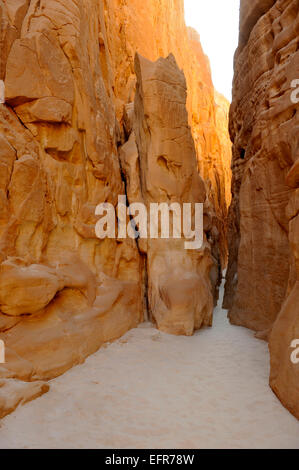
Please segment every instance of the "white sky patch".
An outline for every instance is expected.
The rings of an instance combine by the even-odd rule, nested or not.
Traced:
[[[185,12],[186,24],[196,29],[200,35],[202,44],[204,51],[209,57],[211,64],[214,85],[216,89],[227,97],[231,102],[231,94],[233,74],[233,59],[235,51],[238,45],[239,27],[239,12],[240,0],[185,0]]]

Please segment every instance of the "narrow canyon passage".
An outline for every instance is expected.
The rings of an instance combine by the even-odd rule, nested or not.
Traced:
[[[234,0],[239,26],[235,22],[235,41],[231,42],[228,57],[234,57],[234,73],[221,51],[222,38],[233,27],[215,7],[206,25],[210,31],[211,59],[204,48],[204,26],[187,25],[187,0],[8,0],[0,2],[0,418],[0,447],[193,448],[299,447],[299,378],[299,40],[299,0]],[[229,93],[215,88],[213,54],[223,70],[230,73]],[[209,3],[194,1],[192,18],[203,18]],[[228,2],[218,1],[230,15]],[[225,293],[221,273],[226,269]],[[220,17],[224,32],[214,23]]]
[[[266,343],[255,339],[252,332],[243,328],[229,325],[225,311],[218,307],[215,311],[214,328],[201,330],[191,338],[171,336],[158,331],[146,323],[128,333],[121,339],[88,358],[85,364],[74,368],[59,378],[52,381],[50,391],[42,397],[18,409],[2,420],[0,430],[0,448],[9,448],[172,448],[299,448],[299,423],[280,403],[268,386],[269,369],[268,348]]]

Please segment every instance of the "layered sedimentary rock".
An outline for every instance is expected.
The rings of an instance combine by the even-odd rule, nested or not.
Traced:
[[[5,380],[0,380],[0,419],[12,412],[20,405],[23,405],[41,396],[48,391],[50,387],[47,383],[38,381],[28,383],[14,379],[7,379]]]
[[[281,400],[284,405],[299,419],[299,337],[299,140],[298,136],[299,126],[299,118],[297,121],[290,133],[290,145],[293,157],[294,163],[287,176],[287,184],[293,191],[288,204],[286,213],[289,220],[289,240],[295,264],[295,275],[290,274],[289,284],[286,299],[275,323],[270,336],[271,370],[270,383],[274,391]],[[299,56],[297,59],[297,73],[299,78]]]
[[[183,215],[183,204],[190,204],[190,220],[194,228],[195,218],[192,213],[195,209],[195,203],[206,203],[206,191],[204,183],[197,170],[196,154],[186,111],[186,98],[187,92],[184,74],[179,69],[173,56],[152,62],[136,54],[135,65],[137,80],[137,89],[134,107],[134,117],[133,134],[136,141],[136,158],[130,160],[131,165],[127,168],[129,203],[143,202],[147,208],[147,213],[151,215],[151,203],[177,204],[173,217],[178,216],[180,220]],[[209,278],[209,274],[212,263],[211,250],[205,239],[202,249],[185,250],[186,238],[176,239],[173,231],[174,217],[170,222],[170,239],[139,239],[139,250],[146,255],[148,286],[148,303],[150,315],[161,330],[169,333],[191,335],[195,329],[212,325],[213,300]],[[140,195],[135,194],[136,181],[140,183]],[[128,165],[129,160],[125,151],[123,157]],[[181,232],[181,221],[178,228]]]
[[[291,343],[299,337],[298,260],[298,242],[299,238],[298,223],[298,100],[294,99],[293,80],[299,78],[299,53],[298,48],[299,26],[299,0],[272,0],[256,2],[241,0],[240,41],[235,58],[235,73],[231,111],[230,130],[233,146],[233,198],[229,220],[230,256],[226,287],[225,307],[230,308],[230,319],[233,323],[251,328],[262,337],[270,337],[271,367],[271,386],[282,402],[299,418],[299,366],[291,361]]]
[[[222,95],[215,90],[216,116],[216,127],[221,145],[221,152],[219,153],[220,159],[216,166],[219,170],[221,168],[223,169],[219,174],[220,181],[219,184],[223,192],[221,195],[221,200],[225,199],[226,206],[227,210],[230,206],[232,199],[231,187],[232,175],[231,169],[232,147],[232,143],[228,132],[229,118],[230,102]],[[224,207],[223,218],[228,215],[228,212]],[[223,225],[227,228],[227,222]]]
[[[223,123],[217,118],[209,67],[195,32],[188,31],[184,23],[183,0],[140,1],[56,0],[0,0],[0,80],[4,80],[6,102],[0,106],[0,337],[5,343],[6,362],[0,369],[0,416],[12,411],[17,405],[48,391],[45,382],[81,362],[104,343],[117,338],[143,320],[149,307],[151,317],[161,329],[175,333],[191,334],[195,328],[211,323],[213,293],[217,290],[220,257],[224,263],[226,252],[225,241],[221,233],[227,210],[227,196],[220,181],[226,181],[229,156],[224,157],[228,142],[223,136]],[[146,249],[141,242],[128,238],[98,240],[95,231],[95,207],[103,201],[117,207],[118,195],[126,194],[129,201],[164,201],[164,189],[170,188],[170,194],[180,202],[205,202],[205,244],[202,251],[187,255],[181,244],[170,241],[169,249],[156,243]],[[187,78],[189,118],[186,111],[186,85],[184,77],[172,58],[160,63],[167,83],[156,88],[159,95],[154,104],[163,115],[161,123],[151,118],[154,141],[146,137],[145,151],[141,142],[142,126],[149,118],[133,105],[136,89],[134,58],[136,50],[152,61],[172,52]],[[151,116],[149,104],[140,91],[146,85],[140,70],[137,99]],[[168,134],[179,141],[164,147],[163,140]],[[159,156],[149,153],[152,145],[162,149]],[[176,117],[168,113],[174,108],[180,110]],[[197,159],[188,123],[194,136]],[[151,180],[153,195],[147,190]],[[206,183],[198,175],[198,168]],[[145,166],[153,159],[149,169]],[[152,65],[155,74],[158,66]]]
[[[123,105],[133,101],[136,84],[136,76],[134,68],[134,58],[136,52],[152,61],[173,54],[179,66],[184,72],[187,84],[187,105],[189,124],[191,128],[197,156],[199,170],[208,187],[209,197],[214,210],[218,229],[210,233],[211,242],[218,245],[219,253],[214,252],[214,256],[220,256],[223,268],[226,263],[227,254],[226,231],[226,220],[230,195],[231,175],[231,145],[226,132],[223,140],[222,128],[227,129],[228,120],[227,115],[227,103],[224,98],[215,95],[215,91],[212,83],[209,60],[202,50],[199,34],[191,28],[187,28],[184,21],[184,0],[146,0],[141,2],[137,0],[127,0],[123,2],[116,0],[104,0],[103,7],[107,33],[102,33],[102,55],[112,57],[111,67],[107,72],[107,84],[109,81],[108,77],[113,77],[117,114],[120,118],[123,113]],[[224,111],[219,121],[220,113],[218,111],[217,100]],[[116,21],[109,21],[112,17]]]
[[[109,239],[100,242],[95,235],[95,208],[102,200],[116,205],[118,195],[125,192],[120,170],[117,147],[119,131],[113,103],[105,88],[99,51],[99,20],[102,16],[100,1],[25,2],[1,2],[2,17],[7,18],[7,27],[14,31],[13,41],[7,29],[1,30],[1,39],[7,47],[1,49],[2,76],[5,80],[6,103],[0,110],[1,211],[0,222],[0,327],[6,350],[6,363],[1,366],[1,378],[10,381],[4,391],[15,386],[20,390],[17,379],[27,381],[51,379],[84,360],[86,356],[96,351],[103,343],[119,337],[143,320],[142,264],[135,241]],[[25,395],[37,393],[36,387],[23,387]],[[13,409],[13,403],[4,401],[4,412]],[[14,403],[21,402],[17,392]]]

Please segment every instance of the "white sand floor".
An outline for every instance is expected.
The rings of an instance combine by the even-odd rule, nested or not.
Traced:
[[[119,341],[104,348],[88,359],[86,363],[71,370],[63,376],[52,381],[50,392],[42,397],[20,408],[13,414],[3,419],[0,425],[0,448],[226,448],[299,448],[299,422],[285,410],[268,386],[269,357],[267,344],[254,338],[253,333],[245,329],[229,325],[224,310],[216,308],[213,328],[200,331],[191,338],[170,336],[157,331],[147,323],[130,332]]]

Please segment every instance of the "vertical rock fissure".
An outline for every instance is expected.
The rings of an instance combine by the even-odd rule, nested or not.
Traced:
[[[142,295],[143,311],[143,315],[144,321],[152,320],[149,309],[148,290],[148,283],[147,260],[147,255],[140,250],[139,244],[140,236],[135,239],[137,249],[140,257],[142,269],[142,288],[143,292]],[[121,175],[122,180],[124,185],[125,194],[128,208],[131,203],[130,196],[128,193],[128,184],[129,186],[128,176],[124,170],[120,156],[118,151],[118,157]],[[138,229],[134,222],[134,218],[129,211],[129,220],[132,225],[134,230]],[[123,145],[128,143],[130,135],[128,135],[126,129],[123,129],[123,134],[127,136],[127,138]],[[139,153],[138,155],[138,161],[139,159]]]

